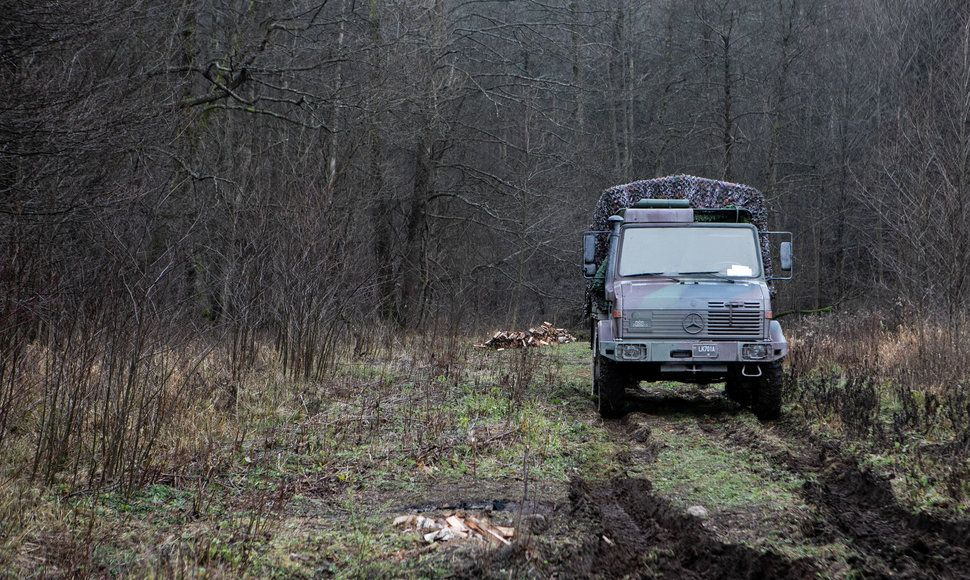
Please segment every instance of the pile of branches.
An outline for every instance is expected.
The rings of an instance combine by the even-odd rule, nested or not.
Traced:
[[[500,350],[508,348],[521,348],[547,346],[551,344],[561,344],[575,342],[577,339],[562,328],[556,328],[550,323],[544,322],[537,328],[530,328],[527,332],[507,331],[498,331],[485,343],[476,345],[476,347]]]

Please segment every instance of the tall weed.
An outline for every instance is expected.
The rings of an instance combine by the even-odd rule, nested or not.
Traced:
[[[792,340],[786,389],[790,400],[796,403],[795,412],[815,425],[823,425],[833,434],[869,448],[872,453],[894,457],[898,469],[923,492],[943,493],[962,505],[966,504],[970,487],[960,483],[970,465],[970,323],[962,317],[893,320],[877,312],[808,318],[788,327]]]

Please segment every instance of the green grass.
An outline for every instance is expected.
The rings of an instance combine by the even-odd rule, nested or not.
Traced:
[[[344,365],[336,376],[317,382],[288,381],[273,369],[213,390],[213,400],[196,405],[197,417],[184,417],[179,444],[195,455],[165,465],[176,473],[129,493],[110,484],[101,490],[34,493],[3,497],[5,513],[15,513],[29,502],[37,519],[7,531],[0,562],[10,571],[30,562],[23,549],[53,535],[65,538],[60,559],[40,568],[52,574],[70,567],[106,575],[178,575],[190,577],[311,577],[323,575],[344,578],[441,575],[453,564],[450,556],[429,552],[424,542],[389,527],[395,513],[429,498],[454,499],[474,488],[497,499],[522,499],[528,480],[531,499],[561,498],[570,477],[602,478],[617,467],[617,446],[599,423],[588,394],[589,350],[587,345],[566,345],[533,351],[469,351],[442,366],[397,356]]]
[[[657,458],[645,472],[654,484],[655,488],[676,503],[685,506],[703,504],[709,511],[747,509],[760,509],[766,506],[775,511],[805,507],[799,498],[799,491],[805,482],[789,472],[769,464],[763,458],[747,452],[729,449],[709,441],[698,427],[695,420],[680,420],[671,429],[656,429],[650,434],[653,441],[663,446]]]

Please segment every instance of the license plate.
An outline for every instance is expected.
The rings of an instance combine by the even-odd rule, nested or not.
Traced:
[[[693,356],[696,357],[717,358],[718,354],[718,349],[716,344],[693,344]]]

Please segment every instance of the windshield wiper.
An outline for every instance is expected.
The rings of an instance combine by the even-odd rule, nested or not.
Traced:
[[[630,277],[645,276],[666,278],[677,282],[681,282],[678,278],[661,272],[640,272],[642,273],[628,274],[622,276],[625,277]]]
[[[707,275],[715,277],[717,279],[723,280],[732,283],[736,283],[736,280],[719,273],[719,271],[704,271],[682,272],[678,272],[678,275]]]

